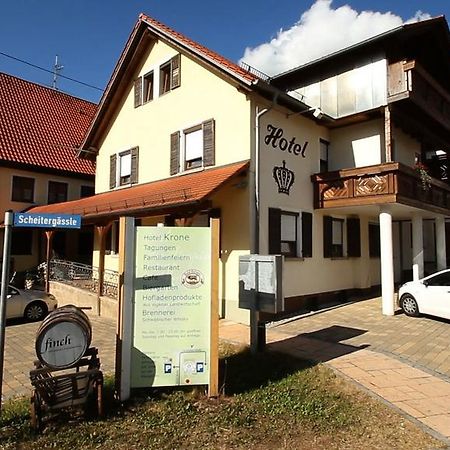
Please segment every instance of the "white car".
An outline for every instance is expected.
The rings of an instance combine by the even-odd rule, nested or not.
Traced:
[[[443,318],[450,319],[450,269],[446,269],[415,281],[411,281],[402,285],[399,290],[399,305],[407,316],[418,316],[423,313]]]
[[[57,308],[57,302],[54,296],[45,292],[36,290],[27,290],[19,289],[9,284],[8,289],[6,303],[6,319],[19,318],[24,318],[30,321],[37,321],[42,319],[51,311]]]

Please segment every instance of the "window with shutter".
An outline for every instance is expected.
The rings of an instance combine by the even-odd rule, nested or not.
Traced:
[[[191,127],[180,132],[176,132],[171,135],[171,157],[170,172],[172,176],[181,170],[188,170],[202,167],[213,166],[215,163],[215,124],[214,119],[210,119],[198,125]]]
[[[138,183],[138,165],[139,147],[132,147],[134,148],[110,156],[110,189],[120,186],[129,185],[129,184]]]
[[[343,257],[344,253],[344,243],[343,239],[344,223],[345,223],[343,219],[334,218],[329,216],[323,216],[323,236],[324,254],[324,258]]]
[[[279,254],[291,257],[295,257],[300,256],[299,251],[299,239],[300,229],[299,224],[300,214],[295,212],[286,211],[276,208],[269,208],[269,219],[268,248],[269,254]],[[301,214],[301,233],[302,257],[312,257],[312,214],[305,212]]]

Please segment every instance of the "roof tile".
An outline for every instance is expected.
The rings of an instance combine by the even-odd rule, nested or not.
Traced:
[[[158,208],[175,206],[205,200],[228,180],[248,167],[248,161],[236,163],[173,177],[162,180],[97,194],[93,196],[73,201],[34,207],[27,212],[32,213],[80,214],[86,219],[103,216],[131,215]]]
[[[164,24],[142,13],[141,13],[138,19],[144,22],[159,30],[179,43],[186,45],[205,57],[211,59],[220,66],[224,67],[233,72],[237,76],[251,82],[257,81],[258,77],[236,64],[217,53],[198,43],[190,39],[184,35],[176,31]]]
[[[95,167],[94,162],[77,158],[76,151],[96,112],[96,105],[92,103],[52,89],[0,72],[0,160],[89,175],[95,175]]]

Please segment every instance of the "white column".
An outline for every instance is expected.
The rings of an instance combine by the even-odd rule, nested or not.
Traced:
[[[423,237],[423,223],[421,215],[414,215],[412,221],[412,254],[413,274],[418,274],[418,278],[423,278],[424,274],[424,260]]]
[[[445,218],[442,216],[440,216],[435,219],[436,233],[436,248],[437,266],[437,270],[441,270],[445,269],[447,265],[446,260],[446,245],[445,222]]]
[[[394,288],[394,277],[393,254],[392,229],[392,217],[389,211],[382,208],[379,216],[380,224],[380,236],[381,258],[381,277],[382,299],[382,311],[383,315],[393,316],[395,311]]]

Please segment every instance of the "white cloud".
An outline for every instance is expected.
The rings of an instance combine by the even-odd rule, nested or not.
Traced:
[[[302,14],[299,21],[286,31],[281,29],[273,39],[254,48],[247,48],[240,62],[245,62],[269,75],[278,74],[356,43],[407,23],[415,22],[430,18],[429,14],[419,11],[411,18],[405,21],[400,17],[390,12],[384,13],[373,11],[364,11],[358,12],[348,5],[333,9],[331,0],[316,0],[309,10]]]

